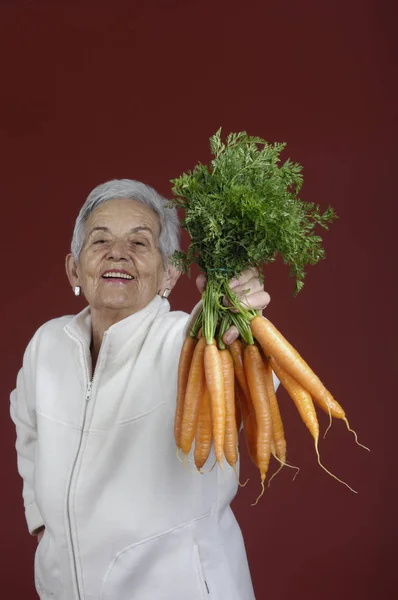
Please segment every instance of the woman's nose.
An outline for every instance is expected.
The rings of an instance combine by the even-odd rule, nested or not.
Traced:
[[[107,256],[108,260],[113,260],[117,261],[122,260],[128,260],[128,255],[127,250],[124,243],[122,242],[115,241],[109,248],[109,250]]]

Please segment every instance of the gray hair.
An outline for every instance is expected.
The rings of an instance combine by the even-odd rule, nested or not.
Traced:
[[[165,265],[174,251],[179,249],[180,225],[176,209],[166,206],[167,200],[163,197],[153,188],[141,182],[128,179],[115,179],[99,185],[92,190],[83,205],[76,220],[71,245],[71,251],[77,263],[85,241],[85,226],[89,216],[98,206],[107,201],[117,198],[125,198],[137,201],[146,205],[156,213],[160,221],[159,248]]]

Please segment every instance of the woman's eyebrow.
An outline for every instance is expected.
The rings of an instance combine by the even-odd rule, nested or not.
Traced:
[[[152,234],[153,233],[151,228],[147,226],[139,226],[132,228],[130,231],[130,233],[136,233],[142,231],[147,231]]]
[[[108,228],[104,226],[97,226],[90,230],[89,234],[88,232],[88,237],[89,237],[94,233],[97,231],[101,231],[108,232],[110,231],[109,228]]]
[[[104,226],[95,226],[97,227],[93,227],[93,229],[89,232],[91,233],[98,230],[103,231],[110,231],[108,227]]]
[[[129,231],[130,236],[132,234],[143,232],[148,232],[153,239],[153,232],[151,228],[147,226],[137,226],[133,228]],[[88,234],[87,239],[91,238],[94,233],[100,231],[107,233],[111,233],[110,229],[108,227],[104,226],[95,226]]]
[[[129,233],[135,233],[143,231],[147,231],[152,234],[152,230],[150,227],[146,226],[139,226],[132,228]],[[95,226],[89,233],[89,235],[97,231],[101,231],[110,232],[109,228],[104,226]]]

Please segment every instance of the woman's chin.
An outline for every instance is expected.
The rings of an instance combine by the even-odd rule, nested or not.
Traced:
[[[103,298],[89,305],[99,311],[105,310],[116,311],[118,310],[135,312],[137,303],[137,298],[132,296],[112,294]]]
[[[108,290],[107,293],[98,294],[93,298],[88,298],[89,304],[92,310],[103,312],[108,310],[113,312],[116,311],[122,311],[127,314],[131,314],[144,308],[155,296],[157,292],[155,288],[151,289],[138,290],[135,288],[134,290],[118,289]]]

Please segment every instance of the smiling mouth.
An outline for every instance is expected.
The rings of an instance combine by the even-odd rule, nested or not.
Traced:
[[[127,282],[135,279],[134,278],[134,277],[126,273],[116,272],[107,272],[101,277],[104,279],[108,281],[119,282]]]

